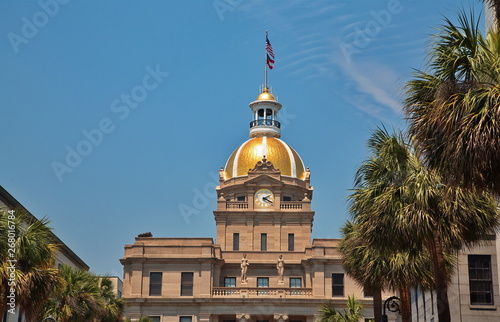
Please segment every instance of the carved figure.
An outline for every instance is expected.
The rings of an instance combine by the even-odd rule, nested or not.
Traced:
[[[278,278],[278,282],[283,282],[283,278],[285,264],[283,259],[282,256],[281,254],[277,262]]]
[[[241,262],[241,281],[242,283],[246,283],[247,281],[247,270],[249,265],[248,260],[246,257],[246,254],[244,254],[242,259]]]

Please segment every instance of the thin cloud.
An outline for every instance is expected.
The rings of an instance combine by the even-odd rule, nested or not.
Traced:
[[[356,86],[356,90],[359,92],[369,96],[376,102],[383,106],[388,108],[398,115],[402,115],[402,110],[400,102],[396,100],[393,94],[396,92],[396,85],[398,82],[398,78],[394,72],[389,67],[375,63],[369,63],[357,64],[353,62],[349,64],[342,64],[340,65],[344,73]]]

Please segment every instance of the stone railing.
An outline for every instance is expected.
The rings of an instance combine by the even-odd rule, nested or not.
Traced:
[[[244,201],[227,201],[226,204],[226,209],[248,209],[248,202]]]
[[[247,288],[225,287],[214,287],[212,290],[212,297],[246,297],[250,298],[261,297],[312,297],[312,288],[267,288],[263,287],[259,288]]]
[[[222,287],[224,288],[218,287],[220,288],[213,288],[212,292],[212,296],[217,296],[217,297],[221,296],[224,297],[235,296],[239,297],[240,295],[240,289],[233,287]]]
[[[302,209],[302,201],[281,201],[280,208],[281,209]]]

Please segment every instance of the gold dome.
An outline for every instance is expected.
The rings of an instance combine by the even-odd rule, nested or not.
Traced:
[[[227,162],[224,170],[225,180],[235,177],[248,175],[248,171],[254,168],[257,162],[262,160],[263,157],[272,162],[275,168],[280,170],[281,175],[299,178],[303,180],[305,177],[305,167],[300,157],[297,152],[280,139],[264,136],[249,139],[245,142],[232,153]]]
[[[264,87],[263,91],[258,96],[256,99],[256,101],[276,101],[275,97],[270,93],[268,91],[267,87]]]

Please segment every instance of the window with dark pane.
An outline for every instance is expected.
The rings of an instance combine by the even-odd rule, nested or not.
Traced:
[[[233,233],[233,250],[238,251],[239,249],[239,233]]]
[[[261,251],[267,251],[267,235],[266,233],[262,233],[261,236]]]
[[[294,234],[288,234],[288,251],[294,251]]]
[[[343,274],[336,273],[332,274],[332,297],[339,297],[337,296],[343,297],[344,295],[344,274]]]
[[[193,273],[191,272],[182,272],[181,275],[181,296],[192,296],[193,294]]]
[[[469,278],[470,298],[470,304],[483,305],[493,305],[493,288],[491,266],[491,255],[468,255]]]
[[[150,285],[149,291],[149,295],[152,296],[161,296],[162,290],[162,272],[150,272],[150,282],[149,287]]]
[[[236,277],[225,277],[224,280],[224,287],[236,287]]]
[[[290,288],[299,288],[303,287],[300,285],[302,284],[301,282],[301,278],[290,278]]]
[[[269,278],[267,277],[258,277],[257,280],[257,287],[269,287]]]

